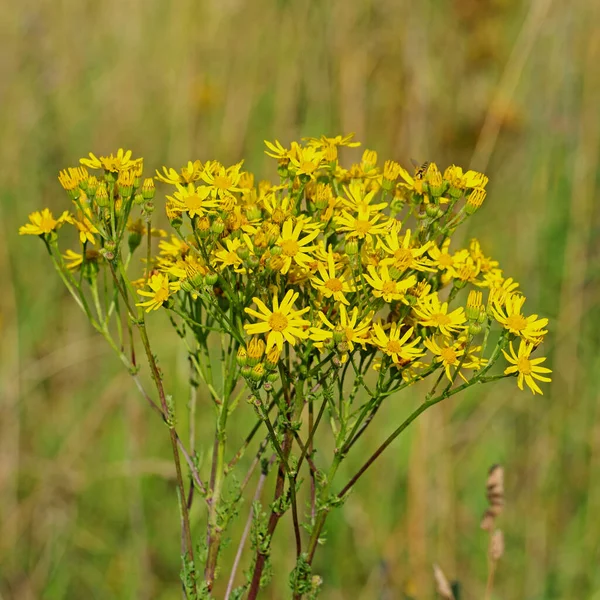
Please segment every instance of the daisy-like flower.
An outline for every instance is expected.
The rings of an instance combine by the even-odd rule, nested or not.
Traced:
[[[389,222],[386,220],[379,224],[379,219],[386,218],[381,213],[377,213],[371,216],[369,213],[362,210],[355,215],[349,213],[343,209],[341,215],[334,217],[339,232],[346,232],[346,238],[349,239],[355,237],[359,239],[365,239],[371,244],[374,235],[383,235],[389,230]]]
[[[460,190],[465,190],[471,188],[485,188],[488,182],[488,177],[483,174],[469,169],[465,174],[462,168],[456,165],[452,165],[445,170],[443,177],[449,184],[453,188]]]
[[[447,379],[451,382],[454,377],[451,368],[457,368],[462,359],[463,361],[461,368],[478,370],[487,363],[486,359],[477,357],[475,353],[481,349],[480,345],[469,349],[467,356],[463,359],[466,347],[466,340],[463,338],[456,341],[439,336],[436,338],[426,338],[423,343],[426,348],[431,351],[434,356],[434,361],[443,365]],[[457,374],[465,381],[467,381],[461,372]]]
[[[296,175],[305,175],[314,180],[315,178],[315,173],[321,166],[324,162],[324,153],[319,151],[313,147],[302,148],[298,146],[296,156],[290,156],[290,166],[293,166]]]
[[[346,362],[349,353],[354,352],[355,344],[359,344],[364,348],[369,339],[369,335],[371,327],[372,312],[359,321],[359,312],[357,307],[354,307],[350,313],[347,312],[346,307],[342,304],[339,308],[338,323],[337,325],[327,318],[323,312],[319,312],[319,317],[328,330],[320,327],[310,327],[310,338],[316,342],[315,346],[319,348],[328,343],[333,339],[334,334],[339,335],[342,342],[346,343],[348,347],[348,352],[344,352],[341,357],[342,362]]]
[[[65,260],[67,269],[72,270],[76,270],[80,268],[83,263],[83,254],[74,251],[68,248],[63,256]],[[86,263],[98,263],[102,258],[98,251],[90,248],[87,248],[85,254],[85,259]]]
[[[501,324],[511,333],[515,334],[528,341],[533,341],[543,336],[548,332],[544,328],[549,323],[547,318],[538,319],[536,314],[525,317],[521,311],[526,298],[519,294],[511,294],[506,297],[503,307],[499,302],[495,302],[491,307],[491,312],[495,319]]]
[[[264,142],[268,149],[264,152],[269,156],[278,159],[279,161],[287,163],[293,157],[297,157],[299,146],[297,142],[292,142],[290,150],[286,149],[277,139],[274,143],[264,140]]]
[[[208,188],[210,193],[213,198],[222,198],[231,197],[233,192],[239,192],[243,190],[238,186],[241,176],[240,172],[243,161],[227,168],[218,163],[210,165],[210,168],[205,168],[201,175],[201,179],[208,184]]]
[[[401,336],[402,324],[393,322],[387,332],[379,322],[373,324],[371,342],[382,350],[387,355],[391,357],[394,363],[403,365],[425,354],[422,350],[416,347],[421,340],[420,336],[409,342],[410,339],[414,332],[414,328],[410,328]]]
[[[517,354],[515,352],[511,341],[510,346],[510,354],[503,350],[502,351],[505,357],[511,366],[507,367],[503,374],[518,374],[517,384],[520,390],[524,389],[524,381],[534,394],[538,393],[543,395],[542,391],[539,387],[535,380],[546,382],[550,382],[551,378],[544,376],[552,372],[549,368],[538,366],[545,361],[547,357],[541,357],[532,359],[530,356],[534,346],[522,339]]]
[[[30,214],[29,217],[30,222],[20,227],[19,232],[20,235],[42,235],[47,234],[59,228],[63,223],[67,222],[72,223],[72,218],[68,211],[64,211],[58,219],[54,219],[51,211],[47,207],[41,211],[37,211]]]
[[[243,327],[249,335],[268,334],[266,351],[275,346],[281,351],[283,347],[284,340],[294,346],[296,338],[306,339],[310,333],[303,328],[310,325],[309,321],[301,318],[302,315],[309,311],[309,307],[299,310],[294,310],[293,306],[299,294],[289,289],[280,305],[276,293],[273,297],[273,310],[269,309],[260,298],[254,297],[253,300],[260,311],[245,307],[244,311],[262,321],[254,324],[247,324]]]
[[[142,159],[131,159],[132,151],[130,150],[125,151],[120,147],[116,156],[111,153],[109,156],[104,156],[96,157],[93,153],[89,152],[89,158],[81,158],[80,163],[85,166],[92,169],[98,169],[102,168],[106,171],[113,172],[119,172],[123,170],[139,168],[142,163]]]
[[[355,142],[351,141],[355,134],[351,133],[347,135],[338,135],[334,137],[321,136],[320,138],[309,137],[301,138],[310,146],[323,149],[329,146],[342,147],[340,146],[357,147],[361,145],[360,142]]]
[[[390,302],[397,300],[407,303],[405,296],[407,290],[414,286],[417,282],[416,276],[412,275],[399,281],[395,280],[390,276],[388,266],[384,264],[380,264],[377,268],[371,265],[367,266],[369,275],[364,274],[364,277],[371,287],[373,295],[378,298],[383,298],[385,302]]]
[[[477,264],[480,272],[485,274],[490,272],[493,270],[498,268],[499,263],[489,257],[486,257],[482,250],[479,241],[473,237],[469,245],[469,252],[471,257]]]
[[[418,301],[413,310],[418,319],[418,323],[423,326],[437,328],[443,335],[451,337],[455,333],[465,328],[465,323],[467,319],[462,306],[448,313],[448,302],[441,303],[437,294],[438,293],[434,293]]]
[[[246,271],[243,265],[243,259],[238,255],[238,250],[243,247],[247,247],[250,253],[252,250],[252,244],[249,236],[244,235],[244,242],[238,238],[231,239],[229,238],[225,239],[225,248],[221,245],[218,246],[214,253],[214,262],[220,265],[220,269],[223,270],[228,267],[233,267],[233,270],[237,273],[245,273]]]
[[[330,247],[327,257],[327,268],[320,263],[317,268],[321,279],[315,275],[311,280],[311,285],[322,293],[324,297],[328,298],[333,297],[335,301],[348,305],[349,303],[344,294],[354,292],[354,287],[345,280],[345,276],[342,272],[339,276],[336,272],[336,266],[332,250]]]
[[[78,216],[72,220],[73,225],[78,229],[80,242],[84,244],[88,242],[95,245],[95,239],[94,235],[99,233],[98,229],[94,225],[91,220],[91,211],[89,207],[85,207],[85,212],[78,211]]]
[[[457,274],[457,270],[469,255],[468,250],[463,249],[457,252],[453,255],[449,253],[450,237],[443,244],[441,249],[434,245],[431,245],[428,249],[428,254],[432,260],[431,264],[441,271],[449,277],[455,277]]]
[[[60,171],[58,178],[61,185],[66,191],[71,191],[78,187],[81,182],[88,179],[89,175],[85,167],[81,167],[71,168]]]
[[[308,263],[312,260],[311,255],[317,246],[309,244],[319,235],[319,230],[313,231],[300,239],[300,235],[304,228],[303,223],[299,222],[294,226],[292,219],[287,219],[283,225],[280,236],[276,243],[282,250],[282,266],[280,270],[282,274],[286,274],[289,270],[293,262],[301,267],[306,267]]]
[[[199,187],[191,183],[186,186],[175,184],[177,189],[173,196],[167,196],[167,199],[171,204],[173,210],[182,213],[187,213],[190,218],[197,216],[202,216],[217,208],[219,205],[216,199],[210,198],[211,190],[208,186],[200,185]]]
[[[382,203],[370,204],[378,190],[376,189],[367,192],[365,184],[360,180],[352,180],[349,186],[344,186],[344,190],[346,194],[347,198],[342,198],[342,205],[354,212],[361,212],[367,214],[378,212],[385,208],[388,204],[384,202]]]
[[[430,248],[431,242],[427,242],[423,246],[417,247],[412,247],[411,238],[411,230],[407,230],[403,237],[400,236],[399,227],[395,226],[393,230],[384,238],[380,238],[377,245],[385,251],[390,256],[380,261],[384,264],[393,267],[401,273],[409,269],[421,271],[435,271],[435,268],[430,266],[430,263],[427,258],[422,256]]]
[[[160,308],[166,300],[167,301],[171,293],[171,284],[170,286],[168,275],[161,273],[151,275],[147,285],[151,291],[143,290],[138,290],[139,295],[150,298],[149,300],[135,304],[138,306],[145,307],[147,312]]]
[[[179,173],[173,168],[162,167],[163,171],[162,173],[156,170],[156,178],[160,181],[171,185],[192,183],[200,179],[201,174],[203,170],[203,166],[200,160],[193,161],[188,161],[187,165],[181,168]]]

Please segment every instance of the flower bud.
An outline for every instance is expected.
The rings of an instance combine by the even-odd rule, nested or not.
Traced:
[[[207,286],[214,286],[217,282],[219,277],[217,273],[215,272],[209,272],[204,278],[204,280]]]
[[[267,353],[265,359],[265,366],[267,369],[272,371],[277,369],[278,363],[280,359],[281,352],[275,345]]]
[[[225,223],[222,218],[218,217],[212,222],[211,227],[211,231],[216,234],[219,235],[225,230]]]
[[[250,379],[258,384],[264,378],[265,374],[265,369],[263,363],[257,363],[252,369],[250,373]]]
[[[243,365],[241,369],[241,375],[246,379],[248,379],[250,376],[252,372],[252,367],[251,367],[247,365]]]
[[[366,173],[372,170],[376,167],[378,158],[377,152],[373,150],[365,149],[362,156],[361,164],[362,170]]]
[[[246,260],[248,259],[250,255],[250,251],[246,244],[242,244],[236,251],[236,253],[242,260]]]
[[[246,262],[249,268],[254,269],[256,269],[260,264],[260,260],[257,256],[253,255],[251,255],[247,258]]]
[[[247,354],[246,349],[242,346],[240,346],[237,353],[236,357],[236,361],[238,365],[238,366],[242,367],[246,366],[247,362]]]
[[[249,205],[246,211],[246,216],[249,221],[253,221],[258,220],[260,219],[262,215],[262,211],[261,210],[256,204]]]
[[[211,226],[208,217],[205,216],[201,217],[194,217],[193,225],[201,238],[207,238],[210,234],[210,228]]]
[[[435,197],[441,196],[445,190],[446,185],[438,168],[435,163],[429,163],[426,173],[426,181],[428,185],[428,189],[430,194]]]
[[[264,341],[259,338],[255,337],[250,340],[246,350],[247,356],[247,364],[250,366],[254,366],[258,364],[264,355],[265,345]]]
[[[141,232],[137,231],[133,231],[129,233],[128,239],[128,243],[129,251],[132,254],[139,246],[142,240],[142,236]]]
[[[109,206],[109,197],[107,188],[105,183],[101,183],[98,188],[95,195],[95,202],[99,207],[104,208]]]
[[[393,187],[394,183],[398,177],[400,173],[400,165],[396,162],[392,160],[387,160],[384,164],[383,173],[383,177],[382,186],[384,190],[390,191]]]
[[[280,246],[273,246],[270,250],[270,255],[274,257],[275,256],[279,256],[282,254],[283,250]]]
[[[338,150],[336,145],[334,144],[329,144],[325,147],[325,151],[324,156],[326,161],[330,163],[337,161],[338,155]]]
[[[465,312],[467,317],[471,321],[476,322],[480,320],[479,319],[481,313],[482,303],[482,291],[471,290],[469,293]]]
[[[478,323],[473,323],[473,322],[469,324],[468,331],[469,335],[473,337],[479,334],[482,330],[482,326]]]
[[[134,204],[138,205],[138,206],[143,204],[144,202],[144,198],[142,194],[143,193],[137,192],[134,196],[134,201],[133,199]]]
[[[90,199],[93,199],[97,191],[99,183],[98,182],[97,178],[95,176],[91,176],[87,181],[86,193]]]
[[[267,376],[267,381],[273,383],[277,382],[279,379],[279,373],[275,371],[271,371]]]
[[[358,241],[354,239],[351,239],[346,241],[345,246],[345,251],[347,255],[352,256],[357,254],[358,252],[359,246]]]
[[[434,204],[427,204],[425,208],[426,215],[431,218],[435,218],[438,214],[438,206]]]
[[[152,200],[155,194],[155,186],[154,182],[152,178],[145,178],[142,187],[142,195],[145,200]]]
[[[466,201],[466,205],[465,209],[467,214],[470,215],[474,214],[481,206],[486,196],[486,191],[482,188],[474,188],[467,198]]]

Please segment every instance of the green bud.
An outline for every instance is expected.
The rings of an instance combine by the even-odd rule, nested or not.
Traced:
[[[250,255],[250,251],[248,247],[244,244],[238,248],[236,252],[239,257],[243,260],[247,260],[248,259]]]
[[[283,251],[281,247],[279,246],[273,246],[270,250],[271,257],[272,256],[279,256],[281,255]]]
[[[95,195],[95,202],[99,207],[104,208],[109,206],[109,198],[108,191],[105,184],[101,183],[98,188]]]
[[[345,250],[346,254],[350,256],[355,255],[358,253],[359,245],[358,246],[358,241],[354,239],[350,239],[352,240],[347,240],[345,246]]]
[[[217,282],[219,277],[217,273],[213,272],[211,272],[206,275],[204,279],[206,285],[211,286],[215,285]]]
[[[211,231],[216,234],[219,235],[225,230],[225,224],[222,218],[218,217],[212,222],[211,227]]]
[[[132,253],[138,248],[142,240],[142,236],[140,232],[134,231],[129,234],[128,238],[128,242],[129,252]]]
[[[265,369],[263,363],[257,363],[252,369],[250,375],[250,379],[256,383],[261,382],[265,375]]]

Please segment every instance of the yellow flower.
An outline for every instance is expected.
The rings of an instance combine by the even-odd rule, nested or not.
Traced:
[[[360,212],[368,214],[380,211],[387,206],[387,203],[370,204],[377,191],[378,190],[372,190],[367,193],[365,183],[359,180],[352,180],[349,186],[344,186],[344,190],[348,199],[342,199],[342,205],[355,212]]]
[[[470,348],[467,356],[463,359],[465,353],[466,343],[466,339],[461,338],[456,341],[441,337],[437,339],[431,338],[426,338],[422,344],[434,354],[434,361],[442,364],[444,368],[446,376],[450,382],[455,377],[451,370],[451,367],[457,368],[462,359],[463,360],[461,368],[477,370],[481,368],[487,361],[484,359],[477,357],[474,353],[480,350],[480,346]],[[461,372],[457,374],[465,381],[467,381]]]
[[[517,383],[520,390],[524,390],[523,383],[524,381],[534,394],[538,393],[543,395],[542,391],[537,384],[535,380],[546,382],[550,382],[551,378],[541,375],[541,373],[547,374],[552,372],[549,368],[538,366],[546,360],[546,357],[531,359],[530,355],[534,345],[521,340],[517,355],[515,352],[511,341],[510,346],[510,354],[502,350],[505,357],[511,365],[504,372],[506,375],[518,373],[518,378]]]
[[[510,332],[519,336],[528,341],[533,341],[541,337],[548,332],[543,328],[549,323],[547,318],[538,319],[538,315],[535,314],[528,317],[522,315],[521,310],[526,299],[525,297],[518,294],[507,295],[503,307],[500,303],[496,302],[491,307],[491,312],[495,319],[501,324]]]
[[[211,191],[209,187],[201,185],[197,187],[192,182],[185,187],[179,184],[175,184],[177,189],[173,197],[167,195],[167,200],[171,202],[173,210],[182,213],[186,212],[190,218],[197,215],[202,216],[218,207],[218,201],[209,198]]]
[[[268,333],[266,351],[275,346],[282,351],[284,340],[294,346],[296,338],[305,339],[310,335],[303,328],[311,323],[300,316],[310,310],[309,306],[299,311],[292,309],[293,305],[300,294],[289,289],[280,305],[276,292],[273,297],[273,310],[271,311],[258,297],[252,298],[260,312],[250,308],[244,308],[245,312],[261,320],[263,322],[252,324],[247,324],[243,327],[249,335],[254,335]]]
[[[274,144],[264,139],[264,142],[268,149],[264,153],[273,158],[276,158],[280,161],[285,162],[289,162],[291,157],[296,157],[298,152],[299,146],[296,142],[292,142],[291,147],[289,150],[283,147],[283,145],[276,139]]]
[[[70,270],[77,270],[83,263],[83,254],[81,254],[69,249],[68,248],[63,256],[66,262],[66,267]],[[100,261],[102,257],[97,250],[87,248],[85,254],[86,263],[96,263]]]
[[[302,223],[300,222],[294,227],[292,219],[287,219],[283,225],[281,233],[276,245],[282,248],[282,253],[281,255],[282,261],[281,273],[286,274],[289,270],[293,262],[303,268],[311,261],[311,253],[315,250],[315,245],[307,245],[317,237],[319,230],[313,231],[301,239],[299,236],[304,228]]]
[[[488,177],[483,174],[469,169],[465,174],[460,166],[452,165],[446,169],[443,178],[449,183],[451,187],[460,190],[464,190],[470,188],[485,188],[488,182]]]
[[[163,173],[156,170],[156,177],[159,181],[173,185],[180,184],[186,184],[194,182],[200,178],[203,168],[201,161],[197,160],[193,162],[188,160],[187,165],[181,168],[179,173],[173,168],[162,167]]]
[[[406,291],[417,283],[416,277],[412,275],[404,279],[397,281],[391,278],[387,265],[382,264],[377,268],[369,264],[368,269],[370,275],[364,274],[365,279],[373,289],[373,295],[378,298],[383,298],[385,302],[390,302],[394,300],[399,300],[407,304],[405,297]]]
[[[243,162],[241,162],[228,168],[218,163],[214,163],[204,170],[201,175],[202,180],[207,183],[210,194],[215,198],[220,198],[231,197],[233,192],[240,192],[242,189],[238,186],[241,176],[240,170],[242,166]]]
[[[30,214],[29,217],[30,222],[20,227],[19,230],[19,235],[44,235],[56,230],[65,222],[72,223],[72,218],[67,211],[64,211],[58,219],[54,219],[53,215],[49,209],[46,208],[41,211],[37,211]]]
[[[448,336],[465,328],[466,316],[461,306],[448,314],[448,302],[441,303],[436,293],[427,297],[419,300],[414,308],[414,311],[418,318],[418,323],[423,326],[437,328],[443,335]]]
[[[399,233],[399,226],[395,226],[393,230],[384,238],[380,238],[377,245],[392,257],[382,259],[381,263],[395,268],[401,273],[409,269],[421,271],[436,271],[430,265],[428,259],[421,256],[427,251],[432,242],[428,242],[417,248],[411,247],[411,229],[407,231],[401,240]]]
[[[324,154],[313,147],[302,148],[298,146],[297,151],[297,156],[290,156],[290,165],[294,166],[296,175],[304,175],[308,176],[312,179],[315,179],[314,174],[324,162]]]
[[[321,279],[315,276],[311,280],[311,285],[321,292],[327,298],[333,297],[337,302],[348,305],[349,303],[344,294],[349,293],[354,291],[354,287],[346,282],[344,274],[336,275],[336,267],[331,247],[327,256],[327,269],[320,263],[318,269]]]
[[[436,245],[429,246],[428,253],[432,261],[432,265],[436,266],[439,270],[443,271],[450,277],[457,277],[457,270],[460,266],[460,264],[464,262],[468,256],[468,251],[463,249],[457,252],[453,255],[449,254],[450,237],[443,244],[440,250]]]
[[[78,216],[71,221],[79,231],[79,238],[81,243],[84,244],[88,242],[95,245],[95,239],[94,234],[98,234],[99,232],[92,222],[90,218],[92,215],[90,207],[85,207],[85,212],[78,211]]]
[[[78,187],[81,181],[88,179],[88,173],[86,167],[78,167],[74,168],[70,168],[60,171],[58,178],[61,185],[66,191],[70,191]]]
[[[389,223],[386,221],[382,223],[377,223],[383,216],[381,213],[375,214],[371,217],[368,212],[362,210],[358,212],[357,216],[352,215],[344,210],[340,216],[335,217],[338,232],[347,232],[346,238],[356,237],[360,239],[365,239],[371,244],[374,235],[380,235],[385,234],[389,227]]]
[[[402,324],[392,322],[388,333],[380,323],[374,323],[372,333],[371,342],[382,350],[387,355],[391,357],[394,363],[399,364],[403,364],[411,361],[425,354],[421,349],[416,347],[422,337],[418,337],[410,342],[408,342],[414,332],[414,328],[410,328],[401,336]]]
[[[80,163],[89,168],[94,169],[98,169],[102,168],[106,171],[114,172],[118,172],[132,168],[133,169],[139,168],[142,162],[142,159],[131,159],[132,151],[124,151],[121,147],[115,157],[112,153],[108,156],[104,156],[96,157],[93,153],[89,153],[89,158],[84,158],[80,159]]]
[[[340,147],[340,146],[357,147],[361,145],[360,142],[355,142],[351,141],[355,134],[351,133],[345,136],[341,135],[338,135],[334,137],[327,137],[323,135],[319,138],[309,137],[301,138],[310,146],[323,149],[329,146]]]
[[[150,300],[144,302],[136,303],[136,306],[147,307],[145,312],[149,312],[152,310],[156,310],[162,306],[164,302],[168,300],[171,290],[168,276],[162,273],[151,275],[148,284],[151,290],[152,291],[138,290],[138,294],[150,298]]]
[[[344,305],[340,305],[339,316],[339,323],[336,325],[326,317],[324,313],[320,311],[318,316],[329,330],[328,331],[319,327],[310,327],[310,338],[315,341],[315,346],[319,348],[333,339],[334,333],[339,334],[342,342],[346,343],[348,347],[348,352],[343,353],[341,358],[342,362],[346,362],[349,353],[354,352],[355,344],[359,344],[364,348],[369,339],[372,317],[372,312],[359,321],[358,318],[359,312],[357,307],[353,308],[349,316]]]
[[[238,238],[232,239],[228,238],[224,240],[226,248],[221,245],[218,246],[214,253],[214,262],[220,264],[220,269],[223,270],[228,267],[232,267],[236,273],[244,273],[247,271],[243,267],[243,260],[238,254],[238,250],[245,245],[248,249],[249,253],[252,249],[252,244],[248,236],[244,234],[244,242]]]

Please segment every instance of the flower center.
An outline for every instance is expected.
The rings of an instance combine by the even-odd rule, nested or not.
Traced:
[[[300,164],[300,170],[305,173],[310,174],[311,174],[316,170],[318,165],[309,161],[302,161]]]
[[[446,253],[441,253],[438,258],[438,263],[440,266],[445,268],[453,266],[454,262],[452,256]]]
[[[269,319],[269,324],[272,330],[279,332],[285,329],[288,325],[288,320],[285,315],[280,312],[273,312]]]
[[[388,352],[393,354],[400,353],[402,349],[402,345],[400,344],[398,340],[391,340],[387,342],[386,349]]]
[[[220,190],[227,190],[231,187],[232,183],[231,178],[224,176],[214,176],[214,187]]]
[[[335,293],[336,292],[342,291],[343,287],[343,286],[340,280],[336,278],[331,278],[325,283],[325,287],[331,291]]]
[[[394,253],[395,259],[396,259],[394,265],[397,269],[402,271],[408,268],[412,262],[413,258],[411,251],[408,249],[401,248]]]
[[[271,220],[272,219],[274,223],[280,224],[284,222],[286,218],[286,214],[282,209],[278,208],[276,208],[273,212],[271,216]]]
[[[457,363],[457,357],[456,353],[454,349],[450,347],[446,348],[443,348],[440,353],[440,357],[441,357],[444,363],[451,365]]]
[[[451,318],[447,315],[443,313],[434,313],[430,316],[430,320],[437,326],[441,326],[450,325],[452,322]]]
[[[521,331],[525,329],[527,325],[527,321],[525,317],[519,314],[513,314],[506,319],[506,327],[512,330]]]
[[[163,303],[167,300],[169,296],[169,292],[168,289],[162,288],[156,292],[155,297],[155,302],[159,303]]]
[[[196,211],[200,211],[202,208],[203,200],[199,196],[194,194],[189,196],[185,199],[185,204],[188,210],[192,212]]]
[[[368,233],[371,229],[371,223],[367,220],[363,220],[357,219],[355,222],[354,230],[360,235],[364,235]]]
[[[524,357],[519,357],[517,363],[517,367],[519,372],[525,375],[527,375],[531,374],[532,370],[531,362],[528,358]]]
[[[295,240],[291,239],[289,240],[285,240],[281,242],[282,251],[285,256],[292,257],[298,253],[300,248],[298,242]]]
[[[396,282],[391,281],[387,281],[382,285],[382,290],[384,294],[395,294],[397,290],[397,287]]]

